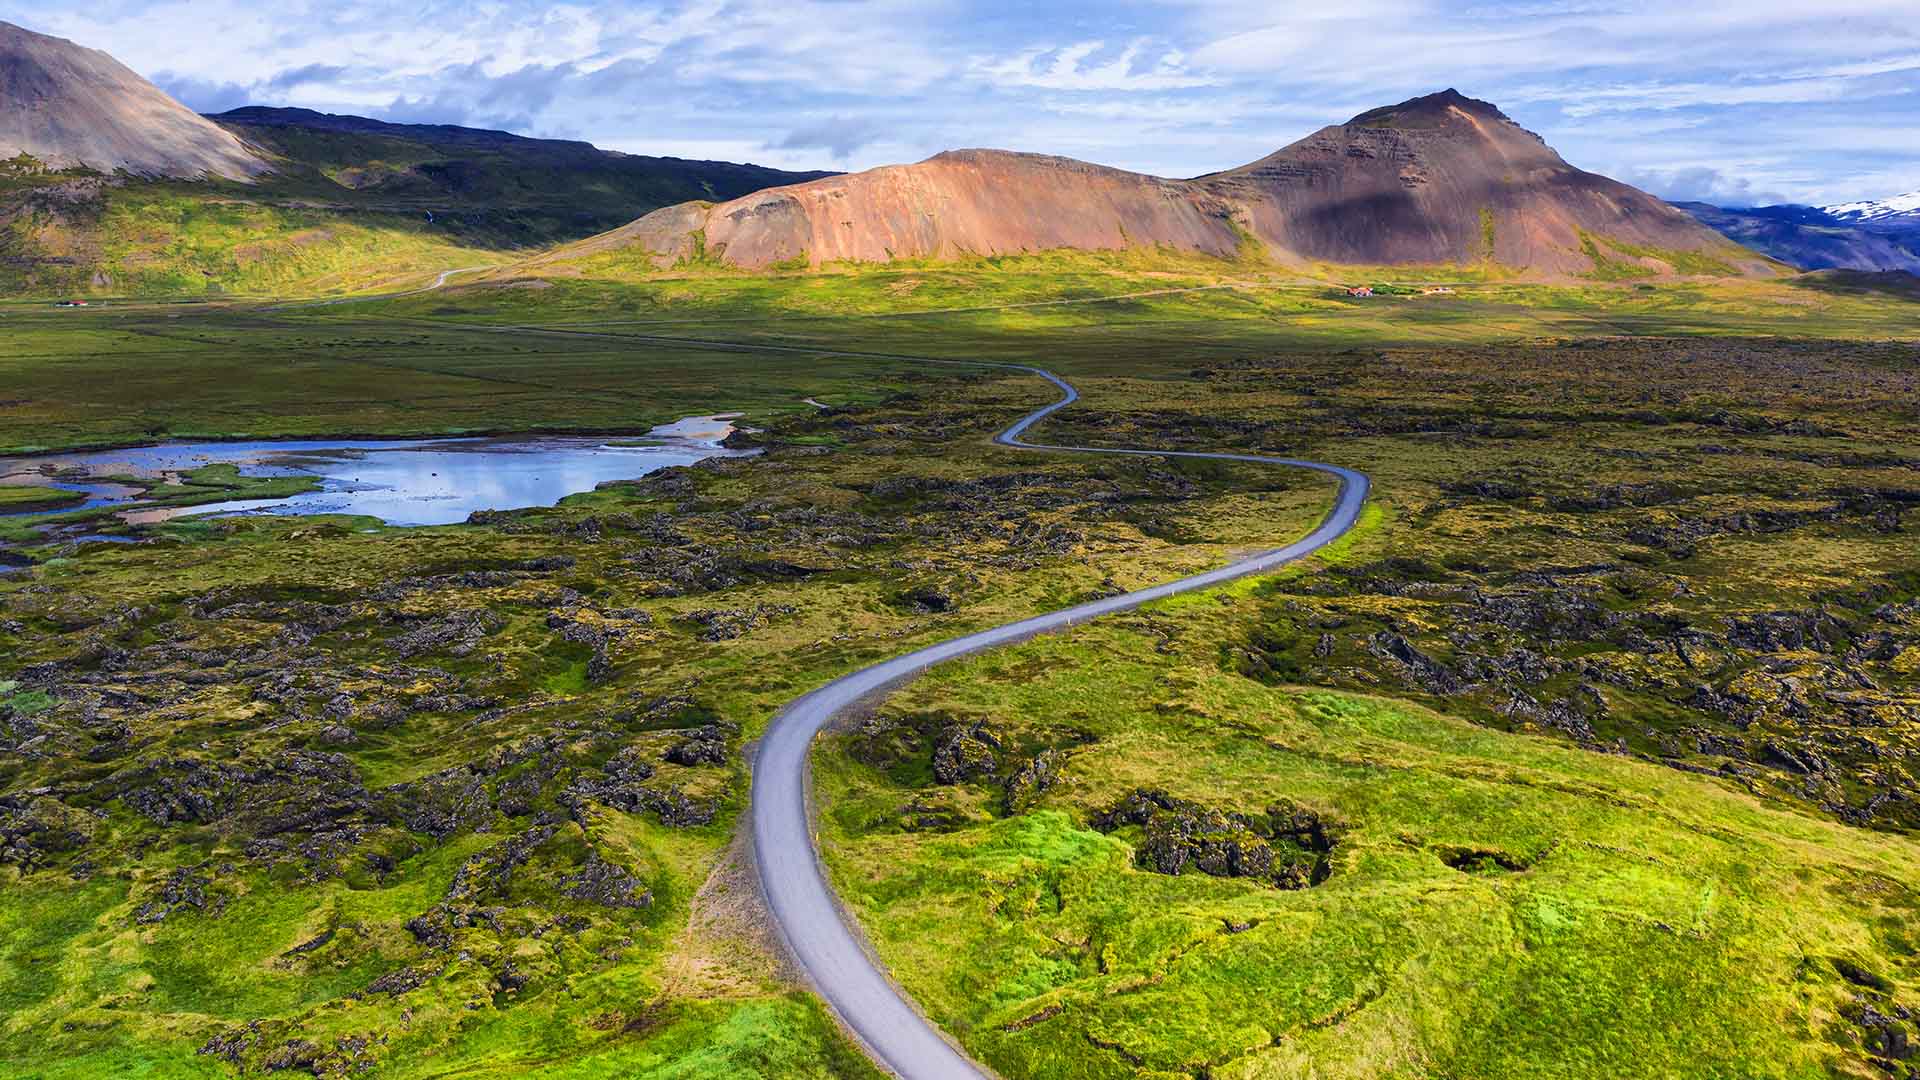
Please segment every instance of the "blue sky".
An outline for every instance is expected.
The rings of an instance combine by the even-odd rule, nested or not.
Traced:
[[[44,0],[0,0],[0,18],[107,50],[194,107],[211,112],[244,104],[294,105],[406,121],[452,122],[579,139],[630,152],[755,161],[779,166],[850,169],[917,159],[957,145],[1054,152],[1163,175],[1188,176],[1241,164],[1364,109],[1450,86],[1494,102],[1578,164],[1669,196],[1738,204],[1787,200],[1820,203],[1883,197],[1920,188],[1920,0],[1699,0],[1670,2],[1284,3],[1277,0],[1164,0],[1158,3],[966,3],[935,0],[693,0],[683,3],[535,4],[506,0],[268,0],[98,0],[56,8]]]

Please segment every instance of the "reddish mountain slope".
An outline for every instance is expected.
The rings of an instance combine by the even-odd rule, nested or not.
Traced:
[[[763,191],[718,205],[696,203],[666,208],[585,244],[594,250],[635,243],[671,259],[689,256],[697,246],[736,265],[759,268],[803,257],[810,262],[867,261],[1056,249],[1113,250],[1141,241],[1220,255],[1233,254],[1238,243],[1226,202],[1196,195],[1189,185],[1058,157],[987,150],[957,150],[909,166],[893,166]]]
[[[1683,212],[1638,189],[1570,166],[1539,137],[1517,125],[1493,106],[1450,90],[1363,114],[1344,125],[1328,127],[1249,166],[1203,178],[1196,185],[1248,208],[1253,232],[1281,251],[1312,260],[1352,264],[1470,263],[1489,257],[1497,264],[1550,273],[1582,273],[1594,268],[1583,233],[1599,244],[1608,239],[1635,248],[1706,253],[1745,259],[1727,241]]]
[[[1448,91],[1370,112],[1319,132],[1246,167],[1187,181],[1166,180],[1055,157],[982,150],[948,152],[922,162],[769,190],[719,205],[688,204],[663,210],[588,243],[590,250],[637,245],[666,261],[701,252],[749,269],[802,259],[810,263],[1005,253],[1062,248],[1097,250],[1150,245],[1215,255],[1233,255],[1250,236],[1283,263],[1397,264],[1490,263],[1543,275],[1566,276],[1633,261],[1654,272],[1711,268],[1740,273],[1769,273],[1769,264],[1661,201],[1622,183],[1572,168],[1544,143],[1489,105]]]
[[[0,160],[26,153],[51,167],[62,168],[84,165],[103,172],[122,170],[145,176],[194,177],[216,174],[239,179],[267,172],[269,167],[235,136],[188,109],[103,52],[0,22]]]

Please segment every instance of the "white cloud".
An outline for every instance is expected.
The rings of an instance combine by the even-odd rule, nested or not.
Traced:
[[[1044,7],[980,0],[334,0],[106,0],[55,8],[41,0],[0,0],[0,18],[103,48],[201,108],[224,108],[246,102],[500,126],[638,151],[755,160],[790,167],[859,167],[920,158],[954,144],[1055,151],[1164,175],[1189,175],[1239,164],[1365,109],[1449,86],[1495,102],[1583,167],[1622,170],[1705,191],[1751,191],[1832,202],[1920,188],[1915,95],[1920,59],[1920,0],[1625,0],[1356,0],[1336,5],[1237,0],[1054,0]]]
[[[1567,116],[1584,117],[1607,113],[1693,109],[1716,106],[1826,102],[1840,100],[1852,89],[1846,79],[1799,79],[1786,81],[1716,84],[1698,82],[1546,87],[1517,90],[1505,96],[1514,101],[1549,101],[1559,103]]]
[[[1742,207],[1780,203],[1789,200],[1783,194],[1759,188],[1751,174],[1729,174],[1718,168],[1703,165],[1668,169],[1631,169],[1621,171],[1615,178],[1672,201],[1695,201],[1724,206]]]
[[[1136,38],[1115,53],[1101,40],[1084,41],[1063,47],[1033,47],[1004,60],[975,60],[970,69],[975,76],[996,85],[1082,92],[1105,91],[1163,91],[1216,85],[1219,80],[1189,71],[1182,53]],[[1098,62],[1088,62],[1098,57],[1111,57]]]

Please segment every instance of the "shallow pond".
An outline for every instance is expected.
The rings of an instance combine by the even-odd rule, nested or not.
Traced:
[[[121,516],[131,524],[144,524],[191,515],[251,513],[366,515],[394,525],[441,525],[462,522],[475,511],[550,506],[569,495],[592,490],[601,483],[636,478],[666,467],[691,464],[708,457],[747,454],[718,445],[732,429],[727,416],[694,417],[656,428],[645,438],[522,437],[388,440],[323,440],[180,443],[115,450],[0,460],[0,483],[31,484],[86,492],[88,508],[133,503]],[[284,498],[241,500],[184,507],[140,506],[141,490],[109,479],[131,477],[166,480],[210,464],[234,464],[247,476],[311,475],[320,478],[320,489]],[[164,485],[146,497],[165,497]]]

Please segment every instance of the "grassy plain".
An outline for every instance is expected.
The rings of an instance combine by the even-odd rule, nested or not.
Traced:
[[[1049,255],[815,274],[753,275],[720,272],[630,280],[508,276],[416,295],[333,307],[264,309],[257,305],[128,303],[55,310],[42,303],[0,304],[8,347],[0,353],[0,446],[14,451],[175,437],[520,430],[634,430],[644,417],[725,405],[760,415],[799,407],[810,386],[852,392],[876,369],[871,361],[829,363],[776,354],[730,355],[631,340],[647,333],[972,358],[1046,361],[1072,374],[1132,373],[1171,379],[1198,362],[1281,349],[1328,350],[1499,343],[1551,338],[1682,335],[1874,339],[1911,334],[1901,297],[1780,283],[1684,282],[1640,287],[1462,283],[1454,295],[1351,300],[1327,284],[1201,260]],[[1158,292],[1126,301],[1087,303],[1092,297]]]
[[[137,545],[52,546],[0,584],[1,1073],[219,1075],[284,1066],[337,1075],[865,1075],[816,1002],[783,979],[752,919],[731,837],[747,788],[742,751],[781,702],[855,666],[984,624],[1192,571],[1305,532],[1332,494],[1315,478],[1248,468],[1014,453],[984,440],[1047,393],[1030,377],[834,355],[839,350],[1036,362],[1072,376],[1086,398],[1038,434],[1050,440],[1260,449],[1356,465],[1377,480],[1366,528],[1312,566],[938,671],[816,754],[832,866],[877,946],[925,1007],[1007,1076],[1207,1075],[1885,1075],[1916,1003],[1912,745],[1920,638],[1909,501],[1920,433],[1900,404],[1920,389],[1910,302],[1782,284],[1548,287],[1464,282],[1453,296],[1350,302],[1317,281],[1255,280],[1238,264],[1047,257],[822,274],[499,280],[332,308],[132,305],[61,311],[2,305],[0,444],[17,450],[189,437],[639,429],[680,415],[736,408],[767,429],[767,455],[674,472],[463,526],[410,530],[339,518],[171,522]],[[1285,801],[1336,826],[1327,880],[1310,888],[1141,868],[1142,828],[1095,829],[1100,812],[1139,787],[1242,815]],[[997,742],[992,769],[941,783],[939,747],[983,724]],[[782,344],[800,352],[717,351],[672,338]],[[1048,751],[1054,779],[1021,787],[1014,776]],[[1118,302],[1058,302],[1196,287]]]
[[[1260,605],[1245,593],[1175,605],[945,670],[888,703],[889,711],[995,725],[1007,745],[1071,729],[1067,777],[1024,813],[1002,814],[999,784],[958,785],[932,795],[889,781],[850,736],[817,755],[837,883],[893,970],[935,1017],[1002,1075],[1032,1077],[1212,1076],[1868,1076],[1858,978],[1887,979],[1888,998],[1912,999],[1915,843],[1907,836],[1878,835],[1759,802],[1723,781],[1482,728],[1393,700],[1260,685],[1219,663]],[[1298,891],[1194,870],[1172,877],[1136,866],[1129,838],[1093,828],[1096,813],[1142,787],[1258,815],[1278,800],[1309,808],[1341,828],[1327,881]],[[901,828],[903,802],[946,809],[942,825]]]

